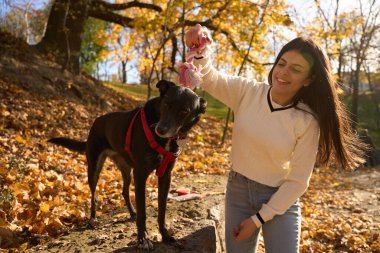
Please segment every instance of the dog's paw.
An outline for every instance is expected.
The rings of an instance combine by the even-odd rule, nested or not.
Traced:
[[[136,214],[137,213],[130,213],[130,221],[136,221],[136,216],[137,218]]]
[[[177,241],[174,237],[170,236],[166,236],[162,238],[162,242],[163,242],[168,245],[176,247],[180,249],[183,248],[183,245]]]
[[[87,226],[87,227],[91,229],[95,229],[95,228],[97,224],[97,223],[96,219],[92,218],[91,218],[88,223]]]
[[[154,249],[153,243],[148,239],[144,238],[140,240],[139,241],[138,248],[143,250],[145,251],[149,251]]]

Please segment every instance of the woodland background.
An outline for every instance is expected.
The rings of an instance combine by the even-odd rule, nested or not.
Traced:
[[[349,3],[340,0],[330,1],[306,1],[302,4],[290,1],[267,1],[263,0],[241,1],[129,1],[80,0],[76,1],[62,0],[50,1],[2,0],[1,26],[16,36],[24,39],[27,43],[35,45],[40,50],[54,55],[59,63],[72,72],[78,74],[82,70],[101,80],[120,81],[127,84],[129,72],[139,73],[132,82],[148,85],[148,98],[151,92],[151,84],[160,79],[176,79],[178,73],[175,64],[186,59],[186,49],[184,45],[184,32],[188,27],[198,23],[209,28],[216,43],[215,58],[217,67],[227,73],[242,75],[260,80],[265,80],[269,69],[282,45],[295,36],[311,37],[324,47],[333,64],[338,83],[345,92],[351,95],[348,106],[354,124],[359,123],[358,116],[359,91],[367,90],[372,91],[379,86],[379,0],[360,0]],[[377,130],[380,125],[380,116],[375,116],[374,121]],[[378,104],[377,96],[373,96],[374,105]],[[378,110],[375,115],[380,115]],[[111,68],[113,73],[109,74]]]
[[[167,1],[40,0],[0,0],[0,247],[23,250],[50,240],[85,222],[88,215],[89,191],[86,182],[85,157],[46,144],[46,138],[62,135],[85,139],[90,125],[96,117],[110,111],[130,109],[155,94],[154,84],[161,79],[178,80],[176,64],[185,60],[187,51],[184,45],[184,30],[198,23],[208,28],[215,42],[214,58],[216,67],[226,73],[240,75],[265,81],[276,55],[285,43],[296,36],[312,37],[324,47],[332,63],[339,90],[359,135],[367,128],[375,147],[380,147],[380,7],[379,0],[338,1],[306,1],[302,4],[283,0]],[[304,230],[301,243],[303,252],[380,252],[379,225],[379,189],[378,166],[361,167],[355,172],[340,172],[333,168],[317,168],[310,189],[304,198]],[[201,90],[196,90],[209,100],[207,116],[195,130],[174,174],[177,179],[202,175],[226,175],[229,167],[228,157],[232,116],[228,108],[211,98]],[[100,213],[122,207],[120,175],[109,162],[98,187],[100,194]],[[358,181],[352,180],[353,174],[368,178],[369,186],[365,187]],[[150,192],[155,193],[156,180],[153,176],[148,183]]]

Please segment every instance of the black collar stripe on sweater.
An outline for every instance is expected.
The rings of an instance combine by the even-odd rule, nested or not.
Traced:
[[[271,101],[270,95],[270,91],[272,87],[271,86],[268,90],[267,97],[268,104],[270,108],[271,112],[284,110],[289,109],[295,106],[294,105],[294,104],[289,105],[289,106],[277,108],[274,108]]]

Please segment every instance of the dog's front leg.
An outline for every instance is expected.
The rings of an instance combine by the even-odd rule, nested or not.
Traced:
[[[154,249],[153,244],[148,238],[146,228],[146,210],[145,195],[146,181],[148,176],[149,175],[145,173],[146,169],[142,168],[137,168],[134,170],[135,190],[136,205],[137,213],[136,224],[138,232],[138,248],[149,251]]]
[[[159,178],[158,185],[158,218],[159,230],[162,236],[162,241],[167,244],[174,246],[181,247],[181,245],[177,242],[175,238],[170,235],[166,227],[165,220],[167,201],[167,199],[170,187],[171,179],[171,171],[174,166],[174,164],[167,168],[167,170],[163,176]]]

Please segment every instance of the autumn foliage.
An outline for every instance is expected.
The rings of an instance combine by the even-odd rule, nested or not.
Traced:
[[[90,192],[87,185],[85,156],[46,144],[46,138],[59,134],[85,138],[90,122],[102,111],[94,107],[85,106],[79,101],[52,100],[43,102],[41,97],[21,89],[17,86],[0,81],[0,89],[9,96],[1,102],[1,143],[0,150],[1,156],[0,167],[1,197],[0,226],[8,228],[14,231],[27,230],[32,237],[56,236],[74,227],[87,221],[90,203]],[[322,168],[315,171],[309,190],[302,199],[303,222],[302,241],[302,252],[335,252],[337,248],[354,252],[375,252],[380,250],[379,234],[374,232],[380,228],[379,224],[360,207],[358,200],[354,198],[352,192],[354,185],[342,175],[329,168]],[[202,120],[191,134],[189,142],[180,158],[173,175],[175,177],[196,177],[197,173],[223,174],[229,169],[228,154],[229,143],[219,148],[221,123],[209,118]],[[99,204],[98,214],[104,213],[125,205],[121,194],[122,184],[120,173],[111,162],[107,162],[98,184]],[[156,191],[156,176],[152,175],[148,180],[147,191]],[[25,243],[20,247],[24,248],[29,245]],[[51,122],[55,122],[53,129]]]
[[[34,51],[9,50],[9,46],[0,61],[6,67],[6,71],[1,70],[0,89],[0,233],[2,240],[0,244],[3,248],[16,247],[21,251],[35,244],[40,243],[86,222],[89,214],[90,199],[86,176],[86,162],[84,156],[45,143],[48,138],[59,135],[85,139],[90,125],[96,117],[107,112],[124,109],[130,109],[139,102],[131,100],[125,95],[117,93],[88,77],[74,77],[67,73],[63,75],[60,68],[44,58],[34,55]],[[361,201],[353,192],[358,186],[353,184],[349,178],[350,174],[336,171],[332,168],[321,168],[315,170],[308,192],[302,197],[303,225],[301,245],[301,252],[380,252],[379,234],[380,226],[373,214],[361,206]],[[191,134],[189,142],[183,152],[173,174],[174,178],[195,177],[200,173],[211,174],[226,174],[229,168],[228,156],[230,143],[220,146],[219,142],[223,123],[212,118],[204,118]],[[99,203],[98,208],[99,215],[124,205],[121,195],[122,184],[120,175],[111,162],[107,162],[98,184]],[[157,178],[153,174],[148,180],[147,191],[156,191]],[[20,72],[30,80],[21,82]],[[368,191],[377,192],[368,185]]]
[[[54,135],[66,135],[85,138],[91,122],[101,111],[96,108],[83,106],[80,102],[72,102],[61,100],[54,100],[41,103],[42,98],[37,96],[31,97],[27,91],[20,89],[16,86],[0,82],[1,89],[8,94],[8,98],[1,102],[1,113],[3,117],[1,129],[1,144],[0,181],[2,186],[0,220],[0,225],[15,230],[27,229],[32,235],[46,235],[55,236],[76,225],[85,222],[89,213],[90,199],[90,192],[87,183],[87,170],[85,156],[68,151],[64,149],[47,144],[46,139]],[[220,136],[215,125],[222,125],[212,119],[202,121],[190,135],[189,144],[183,152],[174,172],[174,177],[186,177],[200,172],[210,174],[214,173],[223,174],[228,168],[228,156],[225,147],[216,149]],[[98,184],[98,196],[99,200],[98,215],[124,205],[124,201],[121,194],[122,188],[122,181],[120,173],[111,163],[107,161]],[[148,180],[148,190],[156,189],[157,179],[153,174]],[[17,122],[17,126],[11,125],[11,122]],[[214,129],[205,132],[200,129]],[[55,127],[51,127],[54,121]],[[134,197],[132,193],[132,202]]]

